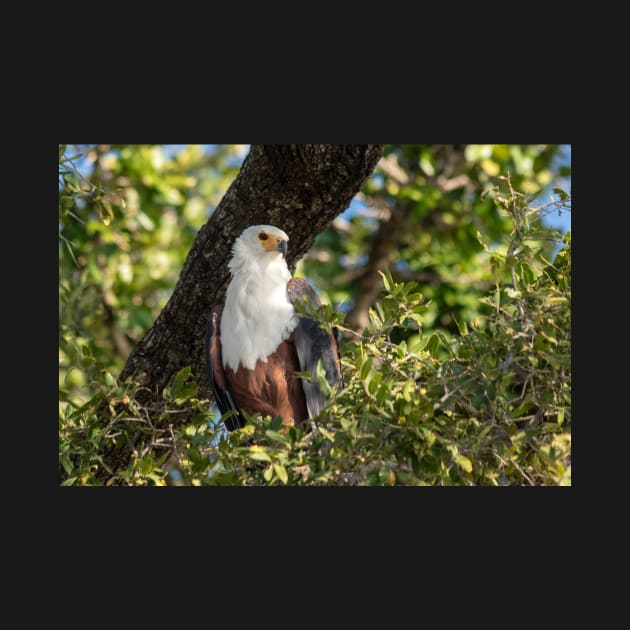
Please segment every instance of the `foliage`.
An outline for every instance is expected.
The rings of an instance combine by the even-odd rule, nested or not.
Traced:
[[[329,304],[313,315],[346,334],[342,350],[345,388],[333,395],[331,405],[310,426],[283,428],[277,419],[250,418],[246,427],[229,435],[193,383],[188,367],[178,373],[163,393],[164,406],[150,408],[137,402],[143,385],[116,380],[129,349],[148,329],[170,295],[193,238],[235,174],[239,160],[235,147],[218,147],[209,151],[191,145],[165,154],[158,146],[86,146],[60,148],[59,212],[60,220],[60,367],[59,470],[63,485],[102,484],[103,453],[130,444],[135,455],[125,469],[108,475],[107,484],[148,485],[351,485],[571,484],[571,372],[570,368],[571,240],[542,225],[546,214],[570,210],[570,197],[558,188],[549,202],[538,202],[536,196],[550,180],[549,169],[558,148],[546,146],[389,147],[385,165],[365,185],[362,196],[367,208],[352,218],[348,227],[341,218],[318,239],[317,247],[297,269],[310,275],[329,302],[352,301],[353,272],[364,258],[380,224],[369,213],[379,204],[390,209],[409,204],[403,240],[382,277],[381,296],[370,310],[369,326],[358,334],[343,325],[343,314]],[[194,422],[175,429],[171,419],[193,408]],[[472,182],[460,189],[437,182],[440,176]],[[403,177],[393,164],[407,174],[407,184],[391,185]]]
[[[488,317],[472,326],[459,322],[459,335],[448,337],[441,332],[419,333],[427,306],[415,283],[395,282],[389,273],[383,275],[383,296],[372,311],[369,333],[346,345],[344,352],[346,387],[334,397],[333,404],[310,427],[282,429],[278,420],[253,418],[245,428],[210,448],[213,456],[199,483],[323,485],[329,484],[404,485],[570,485],[571,478],[570,308],[571,298],[570,232],[562,239],[565,246],[552,264],[545,254],[549,231],[540,227],[540,216],[549,206],[530,208],[524,196],[511,190],[507,197],[494,188],[489,197],[514,224],[505,254],[494,252],[482,241],[495,273],[495,287],[483,300],[492,308]],[[411,345],[397,333],[401,328],[413,331]],[[329,310],[325,320],[339,326],[338,315]],[[556,208],[566,207],[570,200],[566,197],[549,204]]]
[[[358,281],[365,274],[368,254],[380,237],[384,237],[385,263],[397,281],[416,281],[429,303],[424,315],[424,325],[451,334],[458,332],[457,322],[469,323],[486,313],[480,298],[494,285],[494,275],[487,256],[477,237],[479,231],[492,246],[506,238],[511,230],[510,220],[484,193],[494,186],[497,175],[509,173],[515,189],[530,195],[546,192],[556,176],[570,175],[570,167],[557,165],[563,148],[558,145],[388,145],[385,150],[385,156],[363,188],[350,218],[339,217],[318,239],[298,270],[316,283],[319,292],[345,311],[351,311],[359,291],[365,290]],[[399,233],[386,235],[390,223],[401,222]]]
[[[119,374],[134,343],[143,337],[166,303],[176,283],[182,265],[199,228],[203,225],[237,172],[240,159],[237,147],[228,145],[213,147],[198,145],[175,146],[168,151],[157,145],[61,145],[59,151],[59,263],[60,361],[59,380],[61,406],[68,404],[79,406],[101,391],[103,373]]]

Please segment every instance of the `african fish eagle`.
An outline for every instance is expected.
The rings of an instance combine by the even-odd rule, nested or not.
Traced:
[[[318,307],[321,301],[307,280],[292,277],[286,263],[288,235],[276,226],[256,225],[248,228],[235,240],[229,265],[232,278],[228,287],[224,307],[214,307],[208,324],[206,338],[206,361],[209,379],[217,405],[222,414],[232,409],[237,414],[225,419],[226,428],[231,431],[245,425],[241,409],[252,415],[257,412],[264,416],[281,417],[284,425],[298,424],[319,414],[328,401],[315,379],[317,363],[321,359],[330,387],[341,384],[338,342],[334,335],[324,331],[317,320],[298,314],[293,304],[307,296],[313,306]],[[306,371],[312,375],[311,380],[295,374]]]

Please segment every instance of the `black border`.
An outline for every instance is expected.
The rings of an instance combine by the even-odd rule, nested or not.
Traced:
[[[409,558],[460,550],[463,562],[481,540],[491,557],[493,545],[517,545],[519,557],[531,543],[566,529],[573,488],[335,488],[179,488],[175,490],[147,488],[65,488],[59,487],[57,454],[49,443],[58,443],[58,426],[52,420],[46,396],[33,401],[41,405],[45,428],[34,418],[25,419],[25,426],[33,422],[39,435],[45,436],[41,461],[46,463],[43,473],[47,494],[65,526],[83,522],[92,534],[116,539],[145,537],[173,538],[179,541],[196,535],[200,545],[206,538],[212,554],[224,544],[227,551],[252,547],[262,553],[275,548],[274,541],[284,541],[307,563],[326,564],[327,551],[349,556],[395,554],[404,562]],[[180,104],[178,110],[162,103],[156,116],[143,116],[152,106],[146,101],[127,112],[119,102],[112,116],[111,130],[103,131],[101,122],[83,121],[83,132],[64,130],[62,139],[91,139],[96,134],[107,141],[161,136],[181,144],[183,138],[198,143],[211,136],[213,143],[265,141],[282,142],[331,142],[436,142],[551,142],[569,144],[572,124],[551,97],[546,103],[534,96],[509,99],[491,85],[460,86],[418,95],[408,78],[409,91],[377,87],[371,90],[358,85],[354,95],[344,91],[334,98],[305,93],[268,102],[245,93],[221,93]],[[37,300],[58,299],[57,254],[37,270],[45,279]],[[32,230],[39,252],[49,252],[48,230]],[[57,331],[50,330],[50,354],[57,357],[58,320],[56,316]],[[45,193],[38,205],[45,208],[56,202]],[[48,356],[48,332],[42,343]],[[33,186],[32,192],[37,196],[41,187]]]

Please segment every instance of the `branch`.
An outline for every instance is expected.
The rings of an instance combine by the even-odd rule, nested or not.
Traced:
[[[368,312],[370,307],[379,296],[381,285],[380,277],[378,272],[385,269],[389,266],[391,256],[396,250],[404,232],[405,226],[411,211],[411,204],[403,203],[392,206],[388,220],[381,219],[378,231],[367,262],[358,280],[354,303],[345,320],[347,326],[356,330],[361,330],[367,326],[369,322]]]
[[[335,217],[346,209],[382,155],[383,145],[253,145],[238,174],[207,223],[201,228],[187,257],[172,295],[152,327],[132,351],[120,376],[120,380],[131,378],[148,386],[138,393],[139,403],[160,408],[165,403],[159,396],[176,372],[189,364],[200,391],[200,398],[213,399],[207,380],[204,357],[204,341],[206,325],[212,308],[223,301],[229,279],[228,264],[234,239],[248,226],[258,224],[278,225],[290,235],[288,263],[292,269],[297,261],[312,245],[316,237]],[[129,453],[114,449],[103,457],[113,471],[128,465]],[[173,428],[177,428],[190,420],[187,413],[172,419]]]

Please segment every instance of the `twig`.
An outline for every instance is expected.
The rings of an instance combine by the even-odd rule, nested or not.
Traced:
[[[86,222],[82,219],[69,210],[66,210],[67,215],[68,214],[78,221],[84,225],[86,225]]]
[[[75,256],[73,251],[69,240],[60,232],[59,231],[59,236],[64,242],[75,264],[79,269],[81,268]]]
[[[535,484],[531,478],[524,472],[516,461],[511,462],[529,484],[529,485],[534,486]],[[506,467],[511,464],[505,460],[494,450],[493,453]]]
[[[511,184],[511,180],[509,170],[506,178],[508,189],[511,196],[511,202],[515,223],[515,233],[510,243],[506,256],[506,262],[512,260],[517,246],[517,242],[521,236],[522,226],[521,216],[515,203],[516,195]],[[518,287],[513,262],[509,262],[509,267],[513,291],[518,292]],[[526,316],[522,301],[520,299],[516,301],[521,321],[526,322]]]
[[[92,194],[96,189],[97,187],[84,176],[79,170],[76,166],[73,161],[69,161],[72,168],[87,185],[91,188],[87,191],[82,191],[88,194]],[[78,157],[80,156],[75,156]]]

